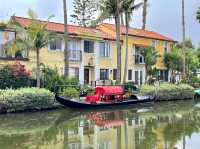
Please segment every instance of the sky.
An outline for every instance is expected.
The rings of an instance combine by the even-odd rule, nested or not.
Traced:
[[[147,19],[147,29],[150,30],[155,31],[172,38],[175,40],[180,41],[182,40],[181,11],[181,0],[149,0],[148,14]],[[0,21],[4,21],[9,20],[10,16],[14,14],[17,16],[27,17],[28,8],[32,9],[36,12],[40,19],[47,19],[52,13],[55,17],[51,21],[59,22],[63,22],[63,11],[62,0],[0,0]],[[196,46],[200,43],[200,24],[196,20],[196,12],[198,7],[200,7],[200,0],[185,0],[185,4],[186,28],[186,37],[191,39]],[[140,10],[135,11],[133,15],[131,25],[132,27],[141,28],[142,24],[142,9],[138,9]],[[68,10],[69,24],[70,22],[70,15],[73,11],[72,0],[67,0]]]

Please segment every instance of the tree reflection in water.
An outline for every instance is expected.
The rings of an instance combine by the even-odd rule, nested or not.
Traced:
[[[142,107],[135,108],[101,111],[84,111],[78,112],[66,110],[53,111],[37,113],[5,115],[0,116],[0,147],[4,149],[24,149],[31,148],[35,149],[46,148],[58,149],[62,148],[69,149],[126,149],[153,149],[157,148],[164,149],[173,149],[178,142],[182,141],[184,146],[187,142],[186,137],[192,137],[194,133],[200,134],[200,108],[195,107],[195,103],[191,101],[184,101],[186,102],[167,103],[169,102],[155,104],[151,107],[142,108]]]

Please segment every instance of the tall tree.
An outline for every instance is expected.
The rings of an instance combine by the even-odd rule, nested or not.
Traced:
[[[160,56],[156,50],[154,49],[156,48],[148,47],[146,48],[142,48],[140,49],[141,55],[144,57],[145,65],[146,74],[145,79],[147,84],[148,82],[148,77],[151,71],[152,73],[153,69],[152,71],[153,67],[153,65],[154,67],[157,62],[157,58],[161,57]]]
[[[141,8],[139,7],[143,4],[141,3],[135,4],[135,0],[124,0],[123,3],[123,10],[125,15],[126,35],[126,49],[125,60],[124,75],[123,80],[124,84],[126,82],[128,67],[128,38],[129,24],[131,19],[131,15],[133,11],[139,8]]]
[[[41,22],[37,20],[37,16],[30,8],[28,12],[29,17],[31,20],[30,24],[25,28],[19,23],[17,21],[13,16],[13,18],[11,22],[11,24],[16,30],[16,32],[20,33],[24,36],[17,36],[16,39],[15,44],[13,44],[14,49],[17,51],[26,49],[35,51],[36,53],[36,71],[37,87],[40,87],[40,50],[45,47],[47,46],[50,41],[51,33],[46,30],[46,27],[48,23],[48,21],[45,23],[41,23]],[[48,20],[51,18],[50,16]]]
[[[102,0],[100,4],[100,8],[102,12],[98,19],[98,21],[101,21],[110,18],[114,18],[115,22],[116,39],[117,53],[117,82],[121,83],[121,49],[120,32],[120,15],[123,11],[122,4],[123,4],[123,0]]]
[[[166,53],[164,56],[164,61],[165,65],[168,69],[172,71],[172,75],[170,80],[171,80],[172,83],[175,83],[176,71],[180,71],[178,72],[182,71],[182,68],[183,58],[181,49],[177,48],[173,49],[170,53]]]
[[[186,65],[185,50],[186,50],[185,43],[186,38],[185,33],[185,0],[182,0],[182,34],[183,42],[182,46],[183,46],[182,50],[183,54],[183,73],[182,71],[183,75],[183,79],[187,78],[186,77]]]
[[[199,22],[200,24],[200,6],[197,11],[197,19]]]
[[[73,4],[74,10],[74,14],[73,14],[70,16],[74,19],[73,22],[85,27],[91,25],[91,23],[95,18],[96,6],[97,6],[94,0],[74,0]]]
[[[144,0],[143,3],[143,8],[142,21],[142,29],[145,30],[146,28],[147,12],[147,4],[148,0]]]
[[[68,25],[67,21],[68,23],[67,18],[67,9],[66,0],[63,0],[63,5],[64,21],[64,39],[65,43],[64,54],[64,74],[65,78],[68,78],[69,76],[69,59],[68,44]]]

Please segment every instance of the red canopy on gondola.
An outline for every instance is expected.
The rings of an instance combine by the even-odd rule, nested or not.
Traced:
[[[103,95],[120,95],[124,94],[122,87],[116,86],[104,86],[102,87],[96,87],[95,92],[96,94]]]

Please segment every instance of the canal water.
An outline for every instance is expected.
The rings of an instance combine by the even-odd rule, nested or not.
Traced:
[[[0,118],[0,149],[198,149],[200,146],[200,102],[188,101],[182,102],[163,102],[154,104],[142,105],[135,107],[128,107],[120,109],[109,109],[94,111],[82,111],[66,109],[62,110],[33,113],[1,115]]]

